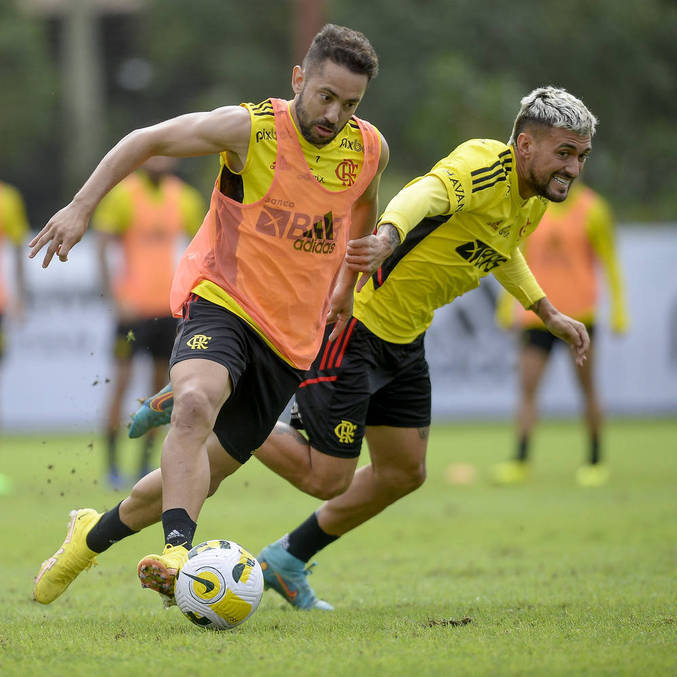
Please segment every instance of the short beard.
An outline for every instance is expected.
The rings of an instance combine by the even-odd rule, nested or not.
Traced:
[[[312,121],[309,123],[305,118],[303,111],[303,101],[304,93],[302,89],[294,105],[299,127],[299,130],[306,141],[316,146],[325,146],[335,139],[338,134],[341,130],[337,130],[335,134],[331,137],[326,139],[322,138],[314,138],[312,134],[312,124],[319,121]]]
[[[530,181],[537,195],[555,203],[563,202],[568,196],[568,190],[563,196],[559,194],[553,194],[550,189],[550,182],[552,181],[552,177],[544,184],[538,181],[531,171],[530,177]]]

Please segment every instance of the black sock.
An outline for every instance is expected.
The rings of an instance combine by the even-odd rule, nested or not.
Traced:
[[[294,530],[282,539],[283,547],[291,554],[304,562],[308,562],[312,556],[325,547],[339,538],[339,536],[330,535],[323,531],[319,526],[315,513],[312,513],[309,518],[302,523]]]
[[[526,462],[527,460],[529,448],[529,438],[527,435],[523,435],[518,442],[518,446],[517,451],[516,460],[522,462]]]
[[[120,519],[119,514],[120,503],[112,509],[106,512],[90,531],[86,537],[86,544],[89,549],[97,553],[103,552],[115,543],[130,535],[137,533],[124,524]]]
[[[109,431],[107,434],[107,448],[108,468],[111,473],[117,473],[118,469],[117,458],[117,431]]]
[[[173,508],[162,513],[162,522],[165,535],[165,543],[174,546],[182,545],[188,549],[192,549],[192,542],[196,527],[196,522],[192,521],[186,510],[182,508]]]
[[[590,459],[590,464],[593,465],[600,463],[601,459],[600,454],[600,449],[599,436],[596,432],[590,436],[590,447],[589,451]]]

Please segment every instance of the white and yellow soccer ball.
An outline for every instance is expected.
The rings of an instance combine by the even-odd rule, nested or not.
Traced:
[[[178,607],[187,618],[199,626],[219,630],[231,629],[241,624],[251,616],[258,606],[264,590],[263,573],[260,565],[254,556],[237,543],[226,540],[210,540],[193,547],[188,554],[188,560],[179,572],[175,585],[175,597]]]

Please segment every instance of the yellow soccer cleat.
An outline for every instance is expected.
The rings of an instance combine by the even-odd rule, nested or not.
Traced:
[[[508,485],[522,484],[528,480],[530,475],[530,468],[527,462],[513,460],[494,465],[491,471],[491,479],[494,484],[503,486]]]
[[[165,605],[170,606],[173,600],[175,583],[178,573],[187,560],[189,551],[182,545],[174,546],[166,544],[162,555],[148,555],[139,562],[137,569],[137,573],[143,588],[150,588],[166,598]]]
[[[579,467],[576,473],[576,481],[579,486],[593,488],[602,486],[608,482],[610,473],[606,466],[599,464],[590,464]]]
[[[77,576],[84,570],[89,568],[97,563],[95,559],[96,553],[88,548],[86,542],[86,536],[101,517],[100,513],[92,509],[71,510],[67,536],[61,547],[48,560],[44,561],[35,579],[33,596],[36,601],[42,604],[49,604],[62,594]]]

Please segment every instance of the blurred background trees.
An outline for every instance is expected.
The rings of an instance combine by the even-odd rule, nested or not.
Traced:
[[[677,221],[677,39],[677,4],[672,0],[644,0],[640,3],[614,0],[573,0],[561,5],[530,0],[515,2],[463,0],[247,0],[6,0],[0,4],[0,139],[0,178],[17,185],[26,196],[32,225],[37,227],[74,192],[106,149],[128,131],[178,114],[273,96],[290,97],[290,68],[305,49],[303,22],[325,20],[363,30],[373,43],[381,60],[381,73],[371,85],[359,112],[380,127],[391,147],[391,163],[384,189],[385,200],[409,178],[421,173],[461,141],[479,135],[507,140],[520,97],[536,86],[550,83],[565,87],[583,99],[601,120],[586,180],[611,199],[621,220]],[[185,161],[182,172],[208,195],[217,165],[213,158]],[[89,96],[90,128],[74,125],[73,96]],[[82,54],[75,85],[67,79],[89,39],[96,56]],[[90,11],[87,31],[73,21],[74,14]],[[87,78],[94,79],[88,93],[73,94]]]

